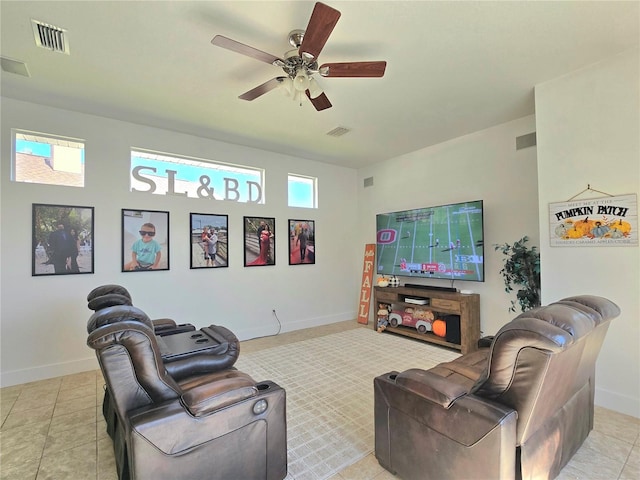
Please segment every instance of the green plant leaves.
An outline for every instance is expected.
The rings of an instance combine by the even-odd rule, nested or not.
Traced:
[[[511,245],[507,243],[503,244],[495,244],[494,249],[500,252],[507,257],[503,260],[503,267],[499,272],[503,277],[505,285],[505,292],[509,293],[518,287],[516,295],[522,312],[540,306],[540,257],[539,252],[536,246],[529,247],[525,244],[529,241],[527,235],[518,240]],[[510,312],[516,312],[516,305],[514,301],[511,301]]]

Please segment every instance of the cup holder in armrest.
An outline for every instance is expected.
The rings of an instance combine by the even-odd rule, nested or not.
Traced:
[[[271,388],[269,384],[258,384],[257,386],[256,384],[256,389],[259,391],[265,391]]]
[[[389,379],[395,381],[397,377],[397,374],[391,374],[390,376],[389,374]]]

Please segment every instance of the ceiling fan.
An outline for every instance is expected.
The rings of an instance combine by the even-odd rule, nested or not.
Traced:
[[[285,53],[283,59],[218,34],[211,40],[212,44],[282,68],[286,75],[276,77],[240,95],[240,99],[251,101],[268,92],[281,86],[301,105],[303,93],[307,96],[318,112],[333,106],[312,75],[317,74],[323,77],[383,77],[386,67],[386,61],[345,62],[339,63],[326,63],[319,66],[317,59],[341,15],[339,11],[322,3],[317,2],[308,23],[306,30],[293,30],[289,35],[289,43],[295,48]]]

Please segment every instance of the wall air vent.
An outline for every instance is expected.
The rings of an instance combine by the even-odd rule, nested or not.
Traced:
[[[351,130],[345,127],[337,127],[332,130],[328,132],[327,133],[326,135],[335,137],[339,137],[351,131]]]
[[[66,30],[61,28],[57,27],[32,19],[31,19],[35,40],[37,46],[57,52],[70,55],[68,42],[66,36]]]
[[[528,134],[516,137],[516,150],[520,150],[529,147],[536,146],[537,142],[536,135],[536,131]]]

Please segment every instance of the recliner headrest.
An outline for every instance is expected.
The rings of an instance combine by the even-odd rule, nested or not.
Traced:
[[[88,302],[97,297],[109,294],[118,294],[123,295],[131,299],[131,295],[126,288],[120,285],[114,284],[107,284],[94,288],[87,296],[87,300]]]
[[[574,308],[569,305],[561,303],[552,303],[552,304],[535,308],[524,312],[515,318],[512,322],[520,319],[531,318],[535,318],[556,326],[567,332],[575,338],[582,337],[595,328],[598,323],[595,318],[582,310]]]
[[[564,303],[568,302],[581,305],[596,312],[601,316],[602,320],[608,320],[619,316],[621,312],[619,307],[613,302],[603,297],[592,295],[581,295],[564,298],[557,303]]]
[[[111,306],[122,305],[132,305],[131,298],[121,294],[112,293],[114,294],[109,294],[98,296],[92,299],[88,303],[88,307],[90,310],[97,311]]]
[[[90,335],[95,330],[105,325],[108,325],[124,321],[136,321],[146,326],[153,332],[154,330],[153,323],[145,313],[136,307],[129,305],[117,305],[104,308],[95,312],[88,321],[87,326],[87,331]]]

